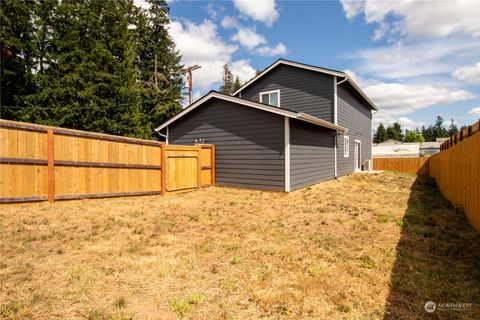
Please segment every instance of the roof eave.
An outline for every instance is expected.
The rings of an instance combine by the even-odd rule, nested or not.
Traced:
[[[330,129],[334,130],[342,134],[347,133],[348,129],[341,126],[336,125],[329,122],[309,115],[304,113],[298,113],[297,117],[295,118],[304,121],[324,127]]]
[[[216,98],[240,104],[265,111],[287,117],[307,122],[331,129],[341,133],[346,133],[347,129],[329,122],[304,113],[299,113],[266,105],[251,101],[219,93],[211,90],[210,92],[195,102],[155,129],[158,132],[196,108],[197,107],[206,102],[212,98]]]
[[[378,112],[378,108],[375,104],[364,92],[356,83],[348,74],[346,74],[347,78],[347,81],[355,88],[371,107],[373,109]]]

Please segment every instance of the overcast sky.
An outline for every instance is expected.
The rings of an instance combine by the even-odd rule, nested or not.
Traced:
[[[480,2],[474,0],[462,1],[338,1],[277,1],[271,0],[239,1],[176,1],[170,1],[170,33],[176,43],[185,64],[200,64],[202,68],[194,72],[194,90],[196,99],[212,89],[218,89],[222,75],[222,65],[229,64],[234,73],[244,81],[254,76],[256,70],[262,70],[279,58],[284,58],[328,68],[347,71],[378,106],[380,111],[374,116],[375,124],[381,121],[387,125],[398,120],[404,127],[411,128],[432,123],[437,115],[454,120],[460,125],[474,123],[480,116]],[[140,6],[145,6],[142,0],[134,0]]]

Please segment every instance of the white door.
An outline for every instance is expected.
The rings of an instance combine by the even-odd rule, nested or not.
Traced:
[[[361,169],[361,141],[359,140],[355,140],[354,145],[354,165],[355,171],[360,171]]]

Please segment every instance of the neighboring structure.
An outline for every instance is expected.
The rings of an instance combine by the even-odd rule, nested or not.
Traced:
[[[215,143],[216,183],[222,185],[282,191],[290,191],[322,181],[345,175],[361,169],[371,159],[372,123],[372,112],[376,107],[347,74],[340,72],[280,59],[247,83],[231,96],[212,91],[160,126],[156,130],[166,135],[168,143],[180,144]]]
[[[373,144],[373,149],[372,153],[374,158],[397,157],[417,157],[427,155],[431,155],[439,152],[441,143],[443,142],[445,138],[437,138],[437,141],[433,142],[408,142],[408,143],[390,139],[378,144]]]
[[[420,145],[418,142],[410,143],[404,143],[400,141],[394,140],[388,140],[378,144],[373,144],[373,151],[372,149],[373,158],[396,157],[402,157],[400,158],[409,157],[420,157]]]

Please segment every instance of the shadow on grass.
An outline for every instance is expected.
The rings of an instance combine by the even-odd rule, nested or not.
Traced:
[[[389,293],[384,319],[480,319],[480,234],[471,227],[462,211],[454,209],[448,201],[442,196],[433,179],[425,176],[418,176],[411,189],[407,210],[402,223],[402,234],[396,249],[396,261],[393,268]],[[424,308],[427,301],[434,301],[437,309],[429,314]],[[461,310],[452,310],[451,303],[472,303],[471,308],[467,305]]]

